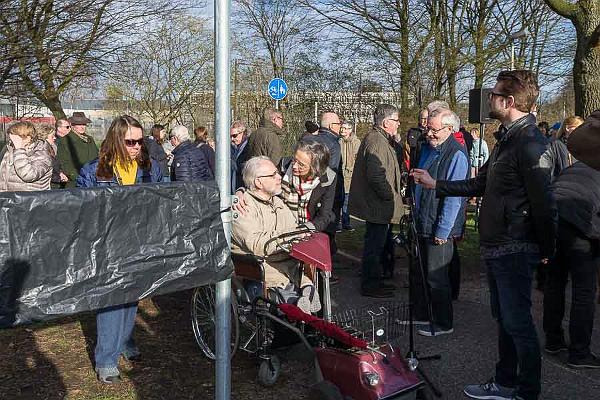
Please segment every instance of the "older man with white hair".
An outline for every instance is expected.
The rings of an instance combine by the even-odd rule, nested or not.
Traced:
[[[245,163],[242,174],[244,183],[247,188],[244,198],[246,205],[246,212],[238,214],[233,222],[232,237],[233,246],[232,250],[264,257],[265,283],[267,287],[279,292],[294,293],[299,286],[299,297],[297,305],[306,312],[317,312],[320,308],[319,297],[311,281],[298,269],[296,261],[291,258],[277,246],[277,238],[283,234],[299,230],[295,215],[279,196],[282,190],[281,186],[282,178],[279,171],[268,156],[258,156],[252,158]]]
[[[171,180],[175,181],[192,182],[213,180],[214,176],[208,162],[205,153],[191,141],[191,136],[188,130],[185,126],[176,126],[171,130],[170,141],[174,148],[172,152],[174,158],[171,168]]]
[[[432,319],[433,325],[428,329],[420,329],[417,333],[427,336],[436,336],[453,332],[452,291],[449,272],[451,261],[453,257],[453,238],[462,236],[465,219],[465,200],[460,197],[436,197],[434,190],[416,186],[415,191],[415,219],[421,252],[422,264],[426,267],[423,275],[418,270],[411,274],[412,293],[415,293],[414,309],[417,323],[424,324],[430,319],[428,313],[429,306],[427,299],[431,301]],[[418,167],[429,172],[433,176],[447,180],[462,180],[467,178],[469,167],[467,156],[463,147],[451,137],[460,121],[454,112],[444,108],[435,108],[429,112],[426,135],[427,145],[423,147]],[[424,282],[419,278],[424,275]]]

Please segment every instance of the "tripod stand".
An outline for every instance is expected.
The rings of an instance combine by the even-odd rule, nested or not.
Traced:
[[[408,219],[408,227],[405,237],[396,237],[395,242],[403,246],[408,255],[409,261],[409,305],[408,309],[409,325],[409,350],[406,357],[410,368],[417,371],[436,397],[441,397],[442,393],[428,377],[419,364],[419,361],[428,360],[438,360],[442,358],[440,354],[424,356],[419,356],[415,348],[414,333],[414,300],[413,285],[413,263],[418,263],[418,267],[424,286],[426,285],[425,273],[418,239],[416,226],[414,218],[415,213],[414,190],[412,190],[413,195],[409,197],[410,203],[410,213],[406,216]],[[424,287],[424,294],[428,313],[429,325],[432,335],[434,334],[434,327],[432,319],[432,310],[430,298],[426,287]]]

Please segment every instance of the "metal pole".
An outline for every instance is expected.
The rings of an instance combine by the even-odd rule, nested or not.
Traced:
[[[229,134],[230,114],[230,18],[231,0],[214,0],[215,60],[215,91],[214,89],[216,152],[216,178],[220,191],[220,204],[221,210],[229,209],[231,205],[230,180],[230,138]],[[230,319],[231,297],[231,280],[227,279],[216,283],[216,319],[215,323],[216,333],[216,365],[215,372],[216,376],[215,399],[220,400],[229,400],[231,396],[231,374],[230,351],[231,324]],[[222,216],[226,240],[230,243],[231,239],[231,230],[232,212],[223,212]]]
[[[314,106],[314,119],[315,123],[319,124],[318,117],[318,103],[319,102],[315,101]]]

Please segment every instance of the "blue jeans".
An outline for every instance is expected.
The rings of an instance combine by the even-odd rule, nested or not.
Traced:
[[[496,366],[496,382],[503,386],[516,388],[516,394],[526,400],[538,399],[541,388],[541,359],[540,348],[537,334],[531,313],[531,297],[533,270],[540,260],[540,256],[536,254],[529,254],[517,253],[486,260],[490,290],[492,315],[498,322],[498,336],[499,360]]]
[[[350,215],[348,212],[348,207],[349,193],[345,193],[343,205],[342,210],[342,218],[341,216],[342,222],[342,227],[346,227],[350,226]]]
[[[96,369],[117,367],[120,354],[130,357],[139,354],[132,335],[137,311],[137,302],[123,305],[106,308],[97,312],[97,342],[95,350],[95,357]]]

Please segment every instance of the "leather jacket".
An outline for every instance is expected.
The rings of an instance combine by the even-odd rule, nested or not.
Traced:
[[[550,257],[554,255],[557,217],[556,207],[549,188],[552,166],[547,157],[542,157],[548,148],[548,141],[537,128],[535,117],[530,114],[516,121],[507,129],[502,126],[496,135],[498,141],[491,153],[489,160],[480,170],[479,175],[472,179],[461,181],[437,181],[435,193],[439,196],[484,196],[480,213],[480,242],[482,246],[509,245],[513,243],[522,242],[538,244],[541,257]]]

